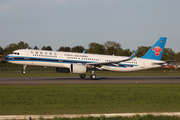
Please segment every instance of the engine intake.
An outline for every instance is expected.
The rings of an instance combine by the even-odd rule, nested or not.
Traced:
[[[85,74],[87,72],[87,68],[86,65],[84,65],[80,63],[75,63],[71,64],[71,73],[80,74]]]

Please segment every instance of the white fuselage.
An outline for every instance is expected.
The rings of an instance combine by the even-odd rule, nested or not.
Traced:
[[[73,63],[82,63],[80,64],[94,63],[109,62],[121,60],[129,58],[127,57],[122,56],[104,55],[93,54],[81,53],[70,52],[50,51],[41,50],[25,49],[19,49],[21,50],[17,50],[7,56],[6,55],[6,60],[11,63],[23,65],[43,66],[52,67],[57,67],[70,68],[70,65]],[[128,61],[110,65],[102,65],[101,67],[97,67],[98,70],[105,70],[122,72],[135,71],[153,68],[159,67],[162,66],[154,63],[160,63],[164,61],[162,61],[149,59],[137,58],[132,58],[134,59]]]

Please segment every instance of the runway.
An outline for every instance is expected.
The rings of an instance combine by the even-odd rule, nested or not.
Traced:
[[[179,84],[180,82],[180,76],[101,76],[96,78],[98,79],[96,80],[92,80],[88,77],[84,79],[80,79],[79,77],[18,77],[0,78],[0,85],[30,85],[37,84],[35,85],[42,84],[171,84]]]

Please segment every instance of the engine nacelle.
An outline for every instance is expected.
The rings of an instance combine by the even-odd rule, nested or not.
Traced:
[[[64,68],[58,67],[57,69],[56,67],[56,72],[63,73],[70,73],[70,68]]]
[[[71,64],[71,73],[80,74],[85,74],[87,72],[87,68],[86,65],[84,65],[80,63],[75,63]]]

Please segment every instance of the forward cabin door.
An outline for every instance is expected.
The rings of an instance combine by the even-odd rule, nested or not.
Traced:
[[[63,54],[62,53],[58,53],[58,57],[59,61],[58,59],[59,62],[63,62]]]
[[[29,55],[28,51],[24,51],[24,60],[29,60]]]

